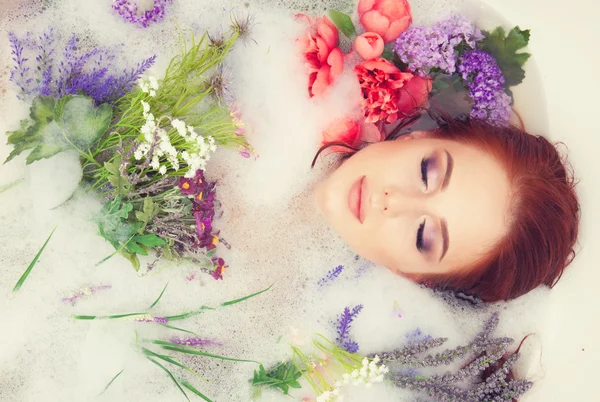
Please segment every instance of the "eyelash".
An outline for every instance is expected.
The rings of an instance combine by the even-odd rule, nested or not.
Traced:
[[[421,177],[422,181],[425,185],[425,188],[427,191],[428,187],[428,168],[430,163],[430,159],[428,158],[423,158],[421,162]]]
[[[420,225],[418,230],[417,232],[416,243],[416,247],[421,253],[424,249],[423,240],[423,235],[426,221],[424,220]]]

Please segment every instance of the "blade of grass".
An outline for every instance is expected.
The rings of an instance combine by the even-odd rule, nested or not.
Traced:
[[[100,394],[98,394],[98,396],[102,395],[122,373],[124,370],[123,368],[118,374],[113,377]]]
[[[8,190],[21,183],[21,182],[25,179],[21,178],[5,185],[0,187],[0,193],[4,192]]]
[[[259,362],[252,360],[240,359],[207,353],[202,351],[170,342],[157,340],[154,340],[149,342],[159,345],[166,350],[168,350],[186,354],[196,355],[214,358],[224,360],[242,362],[246,362],[260,364]]]
[[[161,364],[155,360],[149,357],[147,357],[150,361],[157,365],[168,374],[168,375],[183,394],[186,398],[190,402],[189,398],[185,392],[181,387],[178,382],[168,369]]]
[[[221,306],[227,306],[236,304],[259,295],[265,292],[266,292],[272,288],[273,284],[267,288],[260,291],[244,297],[242,298],[237,299],[225,302],[220,305]]]
[[[57,227],[56,225],[43,245],[36,255],[23,274],[18,281],[13,289],[13,293],[19,290],[28,276],[44,250],[55,231]]]
[[[105,316],[81,315],[75,315],[73,319],[82,320],[105,319],[115,319],[124,318],[132,316],[142,315],[146,315],[149,313],[128,313],[126,314],[113,315]]]
[[[148,357],[155,357],[174,365],[183,369],[196,376],[204,381],[208,383],[209,381],[205,379],[197,373],[191,369],[174,359],[169,356],[156,353],[146,348],[142,348],[143,353]]]
[[[212,400],[203,394],[191,385],[191,384],[184,380],[182,380],[181,383],[182,385],[195,394],[203,399],[208,402],[212,402]]]
[[[190,331],[180,328],[176,327],[166,324],[160,324],[163,326],[167,328],[186,333],[194,335],[198,337],[202,337],[200,335],[194,332]]]
[[[152,308],[159,302],[163,295],[169,283],[167,281],[167,283],[158,297],[150,307],[150,309]]]
[[[186,319],[193,316],[201,314],[204,310],[215,310],[217,309],[212,307],[206,306],[202,306],[200,309],[195,311],[178,315],[172,316],[166,316],[166,317],[169,321],[173,321]]]

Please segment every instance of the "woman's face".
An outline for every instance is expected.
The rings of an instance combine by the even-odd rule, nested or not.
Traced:
[[[510,187],[504,167],[493,156],[478,148],[449,140],[428,138],[425,132],[417,132],[397,140],[370,145],[347,160],[317,187],[317,202],[327,221],[350,246],[361,256],[398,272],[413,276],[450,273],[468,269],[486,254],[507,233]]]

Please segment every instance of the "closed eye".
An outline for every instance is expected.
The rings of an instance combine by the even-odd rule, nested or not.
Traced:
[[[423,242],[423,235],[426,221],[424,220],[420,225],[417,232],[416,241],[416,248],[421,252],[423,252],[424,248],[425,248]]]
[[[428,189],[428,167],[430,162],[430,158],[423,158],[421,162],[421,178],[426,190]]]

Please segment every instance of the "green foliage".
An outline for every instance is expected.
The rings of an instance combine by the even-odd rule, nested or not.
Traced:
[[[138,234],[145,222],[132,221],[129,217],[134,205],[130,203],[122,203],[121,198],[115,198],[105,204],[100,214],[96,219],[100,235],[113,245],[116,250],[130,261],[137,271],[139,268],[139,261],[136,255],[148,255],[148,249],[167,245],[166,241],[154,234]]]
[[[329,10],[329,14],[332,19],[334,23],[337,27],[346,37],[351,38],[356,34],[356,29],[351,19],[348,15],[338,11],[334,10]]]
[[[260,365],[258,370],[255,370],[253,378],[250,382],[256,387],[264,386],[281,390],[286,396],[288,393],[290,388],[302,388],[298,380],[302,376],[302,372],[291,362],[283,362],[274,367],[270,370],[266,371],[263,365]]]
[[[516,52],[527,46],[530,38],[530,30],[522,30],[517,26],[510,31],[507,35],[504,29],[500,26],[491,32],[483,31],[485,38],[477,44],[479,49],[492,54],[495,58],[505,77],[507,88],[521,83],[525,77],[524,65],[531,55],[525,52],[519,53]]]
[[[106,103],[95,108],[93,99],[77,95],[73,96],[69,95],[57,100],[50,97],[38,97],[33,100],[30,110],[30,120],[22,121],[20,130],[8,133],[8,144],[15,146],[5,163],[11,160],[25,150],[32,149],[27,158],[27,164],[45,158],[51,157],[62,151],[73,149],[83,153],[89,150],[107,130],[112,119],[112,107]]]
[[[15,292],[19,290],[35,265],[54,233],[56,229],[56,226],[50,234],[38,252],[34,258],[28,266],[14,287],[12,292]]]
[[[142,211],[136,211],[135,214],[137,220],[143,223],[142,227],[139,229],[138,233],[143,234],[145,229],[149,222],[151,222],[154,217],[160,212],[160,208],[154,203],[151,197],[145,197],[144,200],[143,207]]]
[[[117,155],[111,162],[104,162],[104,168],[108,177],[108,181],[115,189],[116,195],[124,195],[129,193],[131,189],[131,185],[129,181],[124,177],[120,170],[121,162],[121,155]]]

